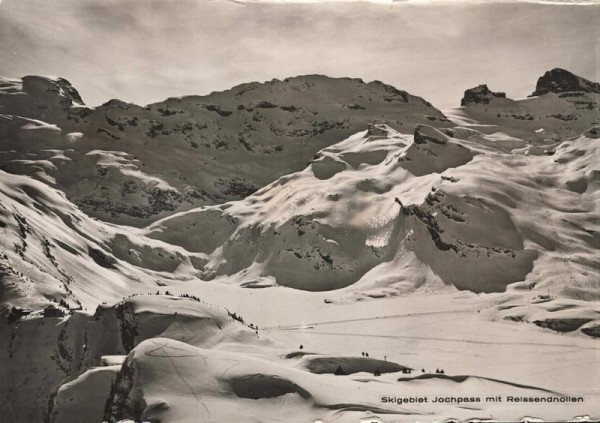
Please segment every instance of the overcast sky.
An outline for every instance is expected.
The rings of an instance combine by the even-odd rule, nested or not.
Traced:
[[[465,89],[484,82],[493,90],[504,91],[512,98],[524,97],[532,92],[538,77],[551,68],[562,67],[589,79],[600,80],[600,6],[567,6],[524,4],[467,4],[463,2],[422,5],[403,3],[239,4],[232,1],[174,0],[0,0],[0,75],[18,77],[28,74],[58,75],[70,80],[88,104],[94,106],[114,97],[143,104],[185,94],[202,94],[229,88],[242,82],[259,81],[311,73],[362,78],[367,81],[378,79],[425,98],[439,108],[457,106]]]

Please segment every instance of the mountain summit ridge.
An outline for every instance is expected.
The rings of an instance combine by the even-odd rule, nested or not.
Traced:
[[[571,72],[561,68],[555,68],[546,72],[538,79],[535,91],[533,92],[531,96],[538,96],[550,93],[558,94],[568,92],[583,92],[600,94],[600,83],[594,82],[579,76],[578,76]]]
[[[88,214],[111,222],[142,226],[173,213],[194,207],[241,199],[283,175],[302,169],[317,151],[367,127],[370,123],[387,123],[408,134],[418,125],[427,124],[442,127],[450,125],[444,114],[423,99],[378,81],[367,83],[359,79],[329,77],[321,75],[306,75],[261,83],[253,82],[204,96],[173,97],[161,102],[140,106],[114,99],[94,108],[85,106],[76,90],[65,79],[29,76],[20,80],[4,79],[0,87],[0,130],[4,134],[6,151],[0,158],[0,168],[15,173],[24,173],[48,182],[66,192],[73,201]],[[50,150],[62,150],[61,160],[47,155]],[[37,131],[25,130],[24,124],[38,127]]]

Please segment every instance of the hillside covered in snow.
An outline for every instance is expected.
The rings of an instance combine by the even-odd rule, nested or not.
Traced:
[[[316,152],[365,128],[369,121],[393,124],[405,133],[410,133],[417,124],[447,125],[448,121],[441,112],[422,99],[377,81],[368,83],[355,79],[310,75],[283,80],[245,84],[224,92],[170,99],[143,107],[114,100],[95,108],[86,107],[75,88],[66,80],[53,77],[28,76],[21,79],[0,79],[0,128],[3,138],[0,168],[12,173],[26,174],[64,191],[75,204],[88,214],[110,222],[141,226],[177,211],[243,198],[279,177],[302,169]]]
[[[55,423],[139,421],[165,422],[322,421],[353,422],[368,417],[389,421],[486,418],[508,421],[529,417],[560,421],[584,415],[600,419],[600,373],[590,370],[585,386],[580,380],[586,369],[596,368],[600,330],[600,220],[600,85],[558,68],[542,74],[530,98],[513,100],[482,85],[466,90],[461,106],[443,113],[424,100],[383,83],[312,75],[243,85],[210,95],[175,98],[143,107],[114,100],[96,108],[86,107],[76,90],[65,79],[33,76],[0,80],[0,369],[0,413],[10,421]],[[533,404],[527,400],[507,402],[485,401],[485,397],[546,398]],[[463,398],[459,401],[432,401],[449,396]],[[397,401],[422,397],[430,401]]]

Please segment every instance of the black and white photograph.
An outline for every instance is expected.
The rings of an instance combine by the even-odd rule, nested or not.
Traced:
[[[373,423],[600,422],[600,0],[0,0],[0,423]]]

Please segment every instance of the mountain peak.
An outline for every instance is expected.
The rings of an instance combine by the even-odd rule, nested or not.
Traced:
[[[50,76],[29,75],[22,78],[22,90],[28,94],[42,97],[50,95],[51,96],[57,95],[64,98],[70,105],[85,105],[79,93],[72,85],[69,81],[63,78]]]
[[[506,94],[503,92],[494,92],[490,90],[486,84],[481,84],[476,87],[472,88],[466,90],[463,97],[461,101],[461,106],[465,106],[471,103],[482,104],[487,104],[494,98],[506,98]]]
[[[68,80],[59,77],[35,75],[28,75],[18,79],[0,77],[0,107],[4,113],[42,120],[49,123],[57,123],[57,120],[64,119],[65,113],[71,109],[86,107],[78,92]]]
[[[578,92],[600,93],[600,84],[578,76],[564,69],[559,68],[555,68],[547,72],[537,80],[536,90],[532,94],[532,96],[537,96],[549,93]]]

